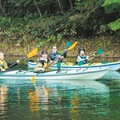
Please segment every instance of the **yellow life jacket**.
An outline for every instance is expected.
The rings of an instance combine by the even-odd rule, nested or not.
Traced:
[[[43,68],[47,67],[47,63],[45,61],[43,67]]]
[[[47,61],[46,63],[45,61],[44,64],[43,68],[46,68],[47,66],[46,72],[47,71],[50,71],[50,67],[47,67],[48,65]]]
[[[5,60],[0,60],[0,70],[5,69],[9,68],[8,67],[7,62],[6,64]]]
[[[45,72],[46,71],[50,71],[50,67],[47,67],[48,64],[45,62],[44,61],[44,66],[42,63],[38,63],[34,69],[34,72],[38,72],[41,71]],[[46,66],[47,68],[45,71]]]

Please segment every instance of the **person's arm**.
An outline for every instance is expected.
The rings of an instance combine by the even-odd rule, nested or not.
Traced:
[[[91,61],[95,56],[95,54],[91,55],[93,56],[87,56],[86,60],[87,59],[89,61]]]
[[[50,60],[54,61],[58,56],[59,54],[54,53],[56,54],[52,53],[50,53]]]
[[[6,70],[3,70],[4,64],[0,64],[0,71],[4,71]]]
[[[4,66],[4,64],[0,64],[0,66]]]
[[[17,62],[7,62],[7,66],[10,68],[11,68],[19,64],[19,60],[15,61]]]
[[[79,55],[77,55],[76,58],[76,62],[77,64],[80,60],[81,62],[81,59]]]
[[[62,55],[64,59],[65,58],[67,57],[67,52],[66,52]]]

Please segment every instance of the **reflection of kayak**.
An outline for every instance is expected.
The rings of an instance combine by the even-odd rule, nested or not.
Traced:
[[[59,86],[61,83],[63,87],[64,85],[65,87],[68,86],[67,88],[71,87],[70,88],[73,86],[74,88],[74,85],[77,90],[77,87],[81,88],[85,88],[89,89],[87,92],[91,92],[89,90],[92,89],[90,90],[94,89],[95,93],[97,89],[98,90],[101,91],[99,90],[103,91],[103,89],[109,89],[108,86],[107,86],[104,84],[98,81],[94,80],[93,81],[89,80],[66,80],[68,81],[64,81],[62,82],[58,81]],[[47,84],[52,83],[50,82],[52,81],[49,82],[48,80]],[[53,82],[52,82],[53,85],[55,83]],[[56,84],[58,83],[56,82],[55,82]],[[101,80],[103,77],[100,79]],[[81,92],[83,92],[82,90]]]
[[[89,69],[83,68],[85,69],[81,69],[75,70],[77,69],[71,70],[62,70],[59,72],[56,71],[52,71],[44,73],[40,73],[36,78],[37,79],[48,79],[46,80],[52,79],[56,80],[61,79],[61,80],[63,79],[64,80],[69,79],[70,81],[70,79],[74,80],[72,79],[87,80],[93,80],[98,79],[105,75],[108,71],[108,68],[91,69]],[[1,73],[0,76],[1,79],[29,79],[36,75],[38,73],[34,73],[29,71],[22,71],[16,70],[14,71],[10,71]]]
[[[77,65],[73,65],[75,64],[67,62],[65,63],[61,63],[61,69],[70,69],[75,68],[73,69],[84,68],[98,68],[103,67],[101,68],[106,67],[108,67],[110,71],[111,70],[118,70],[120,67],[120,61],[116,61],[118,62],[114,62],[102,63],[93,63],[89,64],[91,63],[80,65],[82,66]],[[30,68],[34,68],[36,64],[37,63],[33,62],[28,61],[28,67]],[[51,70],[56,69],[58,68],[56,67],[58,66],[54,65],[50,67]]]
[[[102,80],[106,79],[110,80],[114,80],[112,79],[116,80],[120,80],[120,72],[116,71],[109,71],[103,78],[102,76]]]

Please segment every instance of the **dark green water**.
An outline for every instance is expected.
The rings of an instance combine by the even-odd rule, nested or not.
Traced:
[[[36,81],[36,84],[29,80],[8,80],[0,79],[0,120],[120,120],[120,73],[116,71],[112,71],[107,74],[107,75],[100,79],[95,81],[77,81],[73,80],[71,83],[68,79],[68,82],[64,82],[64,80],[61,80],[61,82],[50,81],[44,80],[40,80]],[[22,69],[27,69],[27,66],[23,65],[22,64]],[[13,69],[18,69],[17,67]]]

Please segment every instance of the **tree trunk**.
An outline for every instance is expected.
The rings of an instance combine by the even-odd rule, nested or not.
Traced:
[[[39,8],[36,0],[34,0],[34,3],[38,12],[40,17],[42,17],[42,14]]]
[[[83,18],[82,23],[86,23],[84,22],[89,18],[90,18],[91,15],[96,12],[97,9],[100,8],[104,1],[105,0],[102,0],[98,1],[95,7],[89,12],[88,13],[84,19]]]
[[[2,5],[2,0],[0,0],[0,8],[5,17],[6,17],[6,15],[4,7]]]
[[[72,0],[69,0],[71,9],[73,9],[73,7]]]
[[[62,8],[62,4],[61,6],[60,0],[57,0],[59,7],[62,13],[64,13]]]

